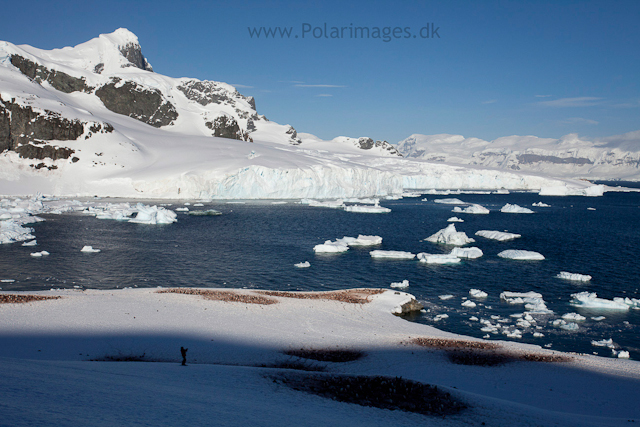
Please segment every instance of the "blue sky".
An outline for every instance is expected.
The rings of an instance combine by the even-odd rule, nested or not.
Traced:
[[[171,76],[223,81],[236,85],[242,94],[255,96],[258,110],[270,119],[328,139],[339,135],[364,136],[396,142],[414,133],[430,134],[447,133],[490,139],[515,134],[556,138],[574,132],[586,137],[600,137],[640,130],[640,1],[406,1],[402,2],[376,1],[341,2],[333,1],[178,1],[51,1],[4,2],[0,40],[48,49],[78,44],[123,26],[138,35],[144,54],[157,72]],[[248,28],[291,27],[291,38],[250,37]],[[402,27],[399,37],[386,42],[372,36],[375,29]],[[346,27],[343,38],[324,38],[324,27]],[[368,27],[371,37],[350,38],[349,27]],[[433,38],[420,38],[420,29],[428,25],[438,29]]]

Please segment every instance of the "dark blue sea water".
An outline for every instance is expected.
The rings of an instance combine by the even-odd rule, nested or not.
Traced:
[[[84,214],[42,215],[47,221],[32,225],[39,244],[35,249],[18,244],[0,245],[0,279],[15,279],[12,283],[0,283],[4,291],[83,287],[99,289],[163,286],[249,288],[288,290],[327,290],[360,287],[389,287],[390,283],[410,280],[408,290],[429,310],[410,319],[449,331],[479,337],[485,336],[480,322],[468,320],[473,316],[486,319],[496,316],[514,322],[508,315],[525,312],[523,305],[511,305],[499,300],[501,291],[540,292],[554,315],[534,315],[540,329],[527,330],[519,340],[560,350],[613,355],[610,349],[592,346],[590,341],[612,338],[619,348],[630,352],[633,359],[640,360],[640,310],[612,311],[577,309],[569,304],[572,292],[593,291],[603,298],[623,297],[640,298],[640,228],[640,193],[607,193],[602,197],[542,197],[528,192],[505,195],[466,194],[454,196],[432,196],[381,202],[393,212],[386,214],[362,214],[290,203],[277,205],[267,200],[242,204],[211,203],[204,206],[222,211],[222,216],[178,216],[178,222],[170,225],[146,225],[97,219]],[[371,259],[368,248],[351,248],[348,252],[334,255],[315,254],[312,247],[327,240],[362,234],[383,236],[383,244],[374,249],[437,253],[449,252],[452,248],[421,241],[447,225],[446,219],[455,215],[466,221],[455,226],[472,237],[478,229],[518,232],[523,237],[510,242],[498,242],[477,237],[475,245],[483,250],[484,257],[454,265],[428,265],[416,261]],[[493,211],[488,215],[452,214],[452,206],[433,203],[434,198],[457,197],[468,203],[479,203]],[[540,252],[547,258],[543,261],[512,261],[495,256],[504,249],[524,249]],[[576,332],[553,327],[551,322],[572,311],[587,317]],[[549,208],[532,208],[536,214],[506,214],[498,211],[506,202],[531,208],[531,203],[540,201],[550,204]],[[472,287],[488,292],[489,296],[472,309],[460,305]],[[561,270],[594,276],[587,284],[554,278]],[[101,249],[101,253],[89,254],[79,252],[85,244]],[[29,256],[34,251],[48,250],[51,256],[39,258]],[[299,269],[293,264],[309,260],[311,268]],[[437,314],[449,314],[447,318],[434,323]],[[450,293],[454,298],[444,301],[438,296]],[[490,339],[509,339],[500,333]],[[533,331],[544,333],[544,337],[533,337]],[[590,318],[605,315],[601,322]]]

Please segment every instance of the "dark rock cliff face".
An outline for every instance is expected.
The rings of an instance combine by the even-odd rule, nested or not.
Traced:
[[[375,147],[379,147],[390,152],[392,155],[396,155],[402,157],[402,155],[394,146],[390,144],[386,141],[374,141],[370,138],[366,137],[361,137],[356,144],[357,147],[364,150],[369,150]]]
[[[204,123],[208,128],[214,131],[212,136],[254,142],[248,135],[248,133],[243,131],[238,124],[235,118],[226,115],[222,115],[209,122]]]
[[[123,85],[118,85],[120,78],[114,78],[110,83],[99,88],[95,93],[108,109],[116,113],[125,115],[148,124],[155,127],[165,126],[173,123],[178,116],[176,109],[171,103],[164,99],[160,91],[153,89],[147,89],[130,81],[126,81]]]
[[[70,120],[62,117],[57,113],[47,110],[43,112],[35,111],[29,106],[24,106],[8,101],[0,101],[0,152],[7,150],[16,151],[22,158],[39,159],[48,158],[54,160],[69,158],[74,153],[72,149],[49,144],[48,141],[60,141],[77,140],[85,131],[85,127],[88,123],[77,120]],[[94,133],[109,133],[113,131],[113,127],[107,123],[92,123],[89,130]]]
[[[141,48],[138,44],[130,43],[125,46],[120,47],[119,51],[132,65],[143,70],[153,71],[151,66],[144,57],[141,52]]]
[[[45,67],[18,55],[12,55],[10,59],[12,65],[19,69],[24,75],[41,84],[43,81],[47,81],[51,86],[60,91],[67,93],[71,93],[76,91],[89,92],[93,89],[87,85],[84,79],[76,78],[69,75],[63,72],[49,69]]]

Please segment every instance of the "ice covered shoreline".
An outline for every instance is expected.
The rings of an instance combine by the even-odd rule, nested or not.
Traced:
[[[303,293],[307,298],[292,298],[290,294],[231,289],[206,289],[235,295],[229,301],[212,300],[196,294],[156,293],[157,289],[126,289],[105,291],[58,290],[12,294],[62,297],[54,300],[0,304],[0,358],[7,368],[0,372],[1,380],[0,395],[5,404],[4,420],[47,425],[71,425],[78,420],[112,422],[123,416],[142,424],[170,425],[173,420],[164,405],[182,408],[186,422],[201,422],[215,418],[236,426],[246,422],[274,425],[287,417],[303,415],[311,426],[339,420],[346,425],[365,425],[377,419],[389,424],[424,421],[434,425],[456,425],[470,419],[508,425],[525,418],[531,425],[615,425],[640,416],[634,397],[640,382],[640,362],[567,354],[567,361],[554,363],[514,362],[493,367],[455,364],[445,357],[448,342],[468,347],[485,341],[448,333],[394,316],[390,313],[412,296],[392,290],[366,295],[367,304],[326,298],[336,292]],[[469,408],[459,414],[441,419],[338,402],[275,386],[270,375],[292,371],[279,367],[283,362],[326,367],[325,376],[341,374],[398,376],[439,386],[465,401]],[[364,352],[365,358],[346,363],[316,362],[284,355],[283,351],[300,348],[319,349],[356,349]],[[540,347],[512,342],[490,341],[509,354],[563,355]],[[88,362],[107,357],[155,362],[157,363]],[[421,347],[412,342],[416,337],[443,343],[440,347]],[[188,368],[180,368],[179,347],[188,347]],[[252,411],[255,407],[270,408],[268,421]],[[277,303],[247,303],[246,297],[263,297]],[[54,407],[66,408],[61,416],[52,418],[50,410]],[[188,410],[199,407],[206,402],[207,411]],[[107,394],[114,404],[102,404]],[[133,387],[135,397],[123,391]],[[237,410],[240,418],[227,418]],[[157,413],[139,410],[153,407]],[[500,387],[496,387],[496,374],[500,377]]]

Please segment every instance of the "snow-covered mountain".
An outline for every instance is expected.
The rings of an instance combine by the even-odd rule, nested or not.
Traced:
[[[581,139],[575,134],[569,134],[559,139],[543,138],[532,136],[514,136],[502,137],[492,141],[447,134],[431,135],[414,134],[397,144],[398,149],[405,157],[463,165],[475,165],[510,170],[517,170],[571,178],[640,180],[640,130],[621,135],[593,140]]]
[[[254,99],[243,95],[226,83],[169,77],[156,73],[143,55],[137,37],[125,28],[76,46],[47,51],[0,41],[0,194],[29,194],[37,191],[54,195],[174,198],[272,198],[384,196],[412,188],[513,188],[536,189],[567,184],[547,177],[475,167],[465,168],[403,158],[391,143],[366,138],[339,137],[326,142],[310,134],[298,134],[292,126],[278,124],[257,113]],[[583,183],[572,182],[571,186],[584,187]]]

